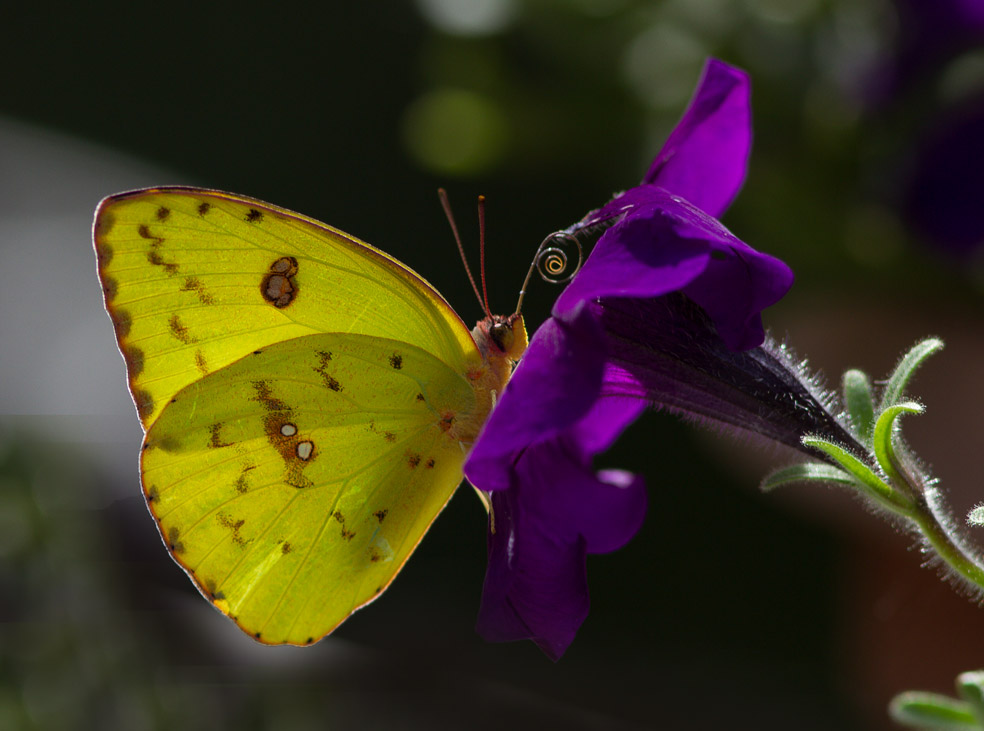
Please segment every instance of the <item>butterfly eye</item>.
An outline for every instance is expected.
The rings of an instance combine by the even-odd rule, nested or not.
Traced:
[[[495,321],[489,329],[489,334],[491,339],[502,352],[508,352],[513,344],[514,336],[512,325],[506,321]]]

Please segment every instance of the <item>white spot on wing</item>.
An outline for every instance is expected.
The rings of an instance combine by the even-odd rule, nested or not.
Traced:
[[[388,541],[381,534],[377,527],[370,542],[370,552],[375,552],[381,559],[377,559],[388,562],[393,560],[394,553]]]

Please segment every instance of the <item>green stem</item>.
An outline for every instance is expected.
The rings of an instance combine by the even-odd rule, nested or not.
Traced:
[[[935,488],[928,488],[925,500],[920,500],[918,504],[908,516],[915,524],[926,539],[939,556],[960,576],[984,591],[984,568],[969,547],[965,546],[957,534],[951,534],[947,529],[947,524],[953,525],[953,521],[944,515],[938,515],[941,509],[938,504],[935,509],[931,503],[936,501]]]

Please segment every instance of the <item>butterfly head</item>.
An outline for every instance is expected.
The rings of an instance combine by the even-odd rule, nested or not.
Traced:
[[[528,338],[523,318],[521,314],[516,313],[508,316],[493,315],[484,319],[478,323],[473,333],[478,341],[490,351],[501,357],[514,361],[518,361],[528,345]]]

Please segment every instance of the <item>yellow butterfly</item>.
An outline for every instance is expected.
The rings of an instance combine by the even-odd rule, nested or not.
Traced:
[[[521,315],[485,318],[471,332],[438,292],[416,273],[372,246],[307,217],[246,197],[196,188],[168,187],[127,192],[104,199],[96,210],[93,238],[105,301],[127,369],[129,386],[145,434],[141,454],[142,489],[167,548],[207,599],[251,636],[265,643],[311,644],[329,633],[354,611],[373,600],[388,586],[461,481],[463,460],[528,341]]]

